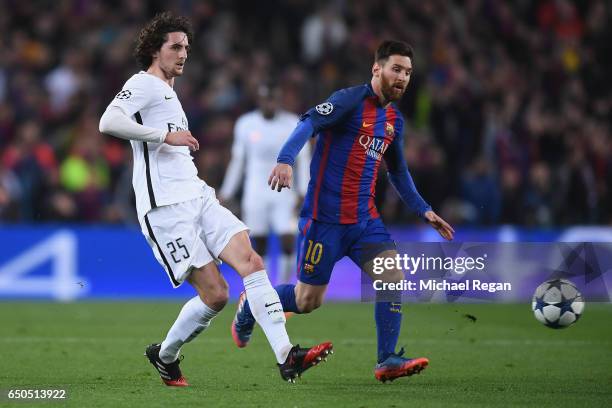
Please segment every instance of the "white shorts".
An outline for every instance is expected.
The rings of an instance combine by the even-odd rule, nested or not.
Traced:
[[[280,235],[291,234],[293,235],[297,233],[297,218],[295,213],[296,197],[292,192],[284,190],[282,193],[274,192],[262,192],[259,194],[244,194],[242,201],[242,217],[245,223],[248,227],[252,236],[263,236],[268,235],[271,231]]]
[[[205,196],[188,201],[152,209],[141,221],[141,229],[153,251],[156,258],[165,270],[174,288],[181,285],[193,268],[199,268],[213,261],[220,263],[218,257],[233,236],[240,232],[249,229],[232,212],[220,205],[214,194],[214,189]]]

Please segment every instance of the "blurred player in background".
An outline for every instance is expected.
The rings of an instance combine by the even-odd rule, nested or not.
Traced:
[[[418,193],[408,170],[403,151],[403,117],[395,104],[404,94],[412,73],[413,50],[407,43],[396,41],[384,41],[375,52],[371,83],[337,91],[325,102],[311,109],[304,115],[279,154],[276,166],[270,175],[269,182],[272,188],[280,191],[292,184],[292,170],[297,154],[312,136],[319,135],[310,168],[311,177],[299,224],[298,265],[299,280],[297,285],[281,285],[276,287],[286,312],[307,313],[321,306],[334,264],[346,255],[374,279],[397,283],[405,277],[400,269],[389,270],[382,275],[375,275],[372,270],[372,260],[377,257],[396,257],[396,246],[382,221],[375,205],[374,196],[378,170],[383,158],[387,167],[389,179],[406,205],[439,232],[447,240],[453,239],[454,229],[434,212]],[[378,345],[378,362],[375,368],[375,377],[382,382],[421,372],[430,362],[425,358],[405,358],[403,350],[396,352],[401,323],[401,292],[394,291],[391,298],[377,297],[375,311]],[[249,303],[243,295],[240,301],[232,327],[233,338],[239,347],[247,346],[255,323]]]
[[[190,24],[185,18],[164,13],[157,15],[139,34],[135,55],[143,70],[130,78],[105,111],[100,121],[100,132],[130,140],[134,156],[133,184],[136,195],[138,217],[144,234],[156,258],[164,268],[173,286],[178,287],[186,280],[196,289],[197,295],[185,304],[163,342],[147,347],[145,354],[167,386],[184,386],[188,385],[179,368],[179,355],[182,345],[192,340],[209,326],[213,318],[221,311],[228,299],[228,287],[216,264],[222,260],[226,262],[241,275],[255,318],[262,327],[275,354],[283,379],[291,381],[331,351],[331,343],[325,343],[310,349],[304,349],[291,344],[285,328],[285,319],[278,295],[270,283],[261,257],[252,249],[246,226],[218,202],[213,189],[198,177],[190,151],[199,149],[198,141],[190,134],[187,119],[173,87],[175,78],[182,75],[193,35]]]
[[[280,109],[281,90],[269,81],[258,88],[258,109],[247,113],[238,118],[234,130],[234,141],[232,149],[232,155],[219,196],[222,203],[231,199],[236,193],[244,177],[244,183],[241,207],[243,220],[248,227],[258,253],[263,256],[266,265],[270,265],[266,258],[269,234],[273,232],[280,237],[281,248],[280,265],[278,269],[277,284],[289,283],[295,268],[295,232],[297,228],[296,206],[302,202],[306,192],[308,181],[308,167],[310,156],[310,146],[306,144],[296,159],[296,178],[295,188],[284,190],[279,194],[266,187],[267,179],[270,169],[287,137],[291,133],[299,119],[297,115]]]

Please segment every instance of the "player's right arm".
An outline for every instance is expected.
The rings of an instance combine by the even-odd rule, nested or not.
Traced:
[[[271,172],[268,182],[272,190],[276,190],[280,192],[283,188],[290,188],[292,183],[293,171],[292,167],[298,154],[308,140],[314,133],[314,128],[311,119],[307,117],[299,121],[298,124],[282,148],[277,159],[277,164]]]
[[[292,183],[293,171],[292,167],[295,163],[297,156],[310,137],[321,131],[331,128],[341,123],[347,116],[363,99],[364,87],[355,87],[338,91],[331,95],[326,102],[317,105],[306,112],[301,118],[293,132],[283,146],[277,158],[277,164],[270,175],[268,182],[272,189],[280,192],[284,188],[290,188]]]
[[[187,146],[192,150],[198,150],[199,146],[198,141],[192,136],[190,131],[167,132],[162,130],[141,125],[130,119],[121,108],[114,106],[109,106],[100,119],[99,128],[100,132],[124,139],[147,142],[164,143],[175,146]]]
[[[135,122],[131,118],[149,103],[151,98],[151,93],[146,90],[146,80],[137,80],[131,79],[126,84],[122,90],[109,105],[100,119],[99,128],[100,132],[124,139],[129,140],[158,143],[165,143],[176,146],[187,146],[192,150],[199,150],[199,144],[189,131],[168,132],[164,130],[145,126]]]

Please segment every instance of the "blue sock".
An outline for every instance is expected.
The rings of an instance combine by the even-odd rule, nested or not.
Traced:
[[[387,357],[395,352],[396,346],[398,341],[402,319],[401,306],[401,302],[377,302],[375,305],[375,318],[377,329],[378,359],[378,363],[383,362]]]
[[[283,284],[275,287],[282,305],[284,312],[292,312],[297,314],[301,313],[297,307],[295,293],[295,285],[291,284]],[[244,311],[252,316],[252,314],[248,300],[244,304]]]

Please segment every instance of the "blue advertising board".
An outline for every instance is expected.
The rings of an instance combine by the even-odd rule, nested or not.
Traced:
[[[61,301],[70,301],[80,299],[96,299],[187,298],[193,295],[193,290],[187,283],[174,290],[161,266],[156,261],[149,246],[137,227],[114,226],[22,225],[1,225],[0,232],[0,299],[28,298],[53,299]],[[577,227],[561,230],[531,230],[508,227],[489,229],[458,229],[456,242],[612,242],[612,228],[594,227]],[[327,300],[360,300],[360,270],[346,258],[336,265],[327,295]],[[392,235],[398,243],[442,241],[436,232],[427,227],[412,228],[391,228]],[[226,265],[221,265],[221,270],[230,286],[230,298],[236,299],[243,287],[240,277]],[[273,242],[269,256],[270,264],[269,273],[274,283],[276,274],[275,263],[279,246]]]

